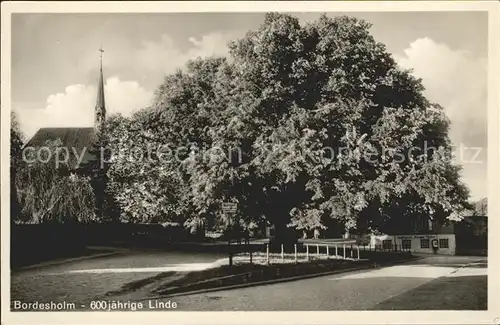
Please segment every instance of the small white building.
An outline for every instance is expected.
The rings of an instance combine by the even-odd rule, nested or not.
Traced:
[[[456,251],[456,242],[454,234],[410,234],[408,235],[372,235],[370,239],[370,246],[380,248],[384,250],[409,250],[418,253],[428,253],[433,254],[435,249],[436,254],[451,255],[455,255]]]
[[[455,255],[457,250],[457,242],[455,232],[455,227],[454,223],[449,223],[444,225],[427,219],[416,219],[413,228],[413,233],[383,234],[370,236],[370,246],[378,249],[387,250],[409,250],[416,253],[422,253],[446,255]]]

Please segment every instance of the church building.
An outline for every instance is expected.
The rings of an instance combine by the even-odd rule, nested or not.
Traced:
[[[79,172],[83,167],[93,162],[98,161],[99,157],[99,153],[94,148],[99,139],[99,135],[105,131],[106,108],[105,103],[104,85],[102,67],[102,49],[100,49],[101,53],[96,103],[94,111],[94,127],[47,127],[39,129],[24,147],[33,147],[35,148],[43,146],[48,142],[60,140],[61,146],[67,149],[69,154],[67,165],[68,169],[73,172]],[[80,164],[78,164],[78,157],[82,157]]]
[[[90,127],[48,127],[39,129],[24,147],[39,148],[45,146],[49,143],[58,142],[57,148],[66,148],[58,153],[60,165],[55,165],[61,175],[73,174],[77,174],[90,177],[96,201],[95,211],[97,220],[103,220],[103,212],[105,203],[106,175],[106,170],[102,156],[104,151],[100,150],[103,145],[101,141],[106,132],[105,127],[106,112],[103,75],[102,68],[102,49],[100,49],[101,54],[100,58],[98,82],[96,104],[94,110],[94,125]],[[67,155],[63,158],[61,155],[63,150]]]

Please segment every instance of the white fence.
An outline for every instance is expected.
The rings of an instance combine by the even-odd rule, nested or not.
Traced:
[[[239,249],[237,254],[234,254],[236,259],[242,262],[247,262],[261,264],[295,263],[312,261],[313,260],[327,260],[331,259],[342,260],[361,260],[360,247],[358,246],[345,244],[303,243],[304,244],[284,245],[272,246],[265,243],[265,250],[246,249],[247,245],[235,245],[235,248],[239,246],[244,249]]]

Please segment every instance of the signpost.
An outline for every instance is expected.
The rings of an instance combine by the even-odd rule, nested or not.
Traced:
[[[236,213],[237,209],[237,203],[227,202],[223,202],[222,205],[222,209],[224,213],[232,214]]]
[[[231,222],[232,215],[236,214],[237,208],[237,203],[229,202],[223,202],[222,205],[222,209],[223,213],[227,215],[228,223],[229,236],[228,237],[229,262],[229,266],[233,266],[233,255],[231,249],[231,238],[233,234],[233,229]]]

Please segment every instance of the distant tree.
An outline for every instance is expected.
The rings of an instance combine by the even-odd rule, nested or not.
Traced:
[[[157,91],[153,107],[139,112],[130,119],[118,119],[113,145],[117,150],[137,148],[144,153],[148,146],[169,143],[173,149],[188,148],[166,163],[153,160],[145,163],[123,161],[112,166],[115,192],[126,214],[135,220],[183,218],[186,226],[193,227],[214,216],[224,222],[220,207],[223,201],[238,202],[237,222],[244,224],[273,224],[279,236],[288,227],[303,229],[323,228],[325,219],[334,219],[347,230],[365,231],[383,229],[392,231],[401,224],[412,223],[416,216],[429,216],[440,220],[459,219],[467,205],[468,191],[459,178],[459,168],[451,163],[451,145],[448,136],[449,122],[440,106],[429,102],[424,96],[422,83],[407,71],[401,70],[382,44],[374,40],[369,31],[370,25],[361,20],[345,17],[330,18],[324,15],[316,21],[301,26],[296,18],[285,14],[269,13],[261,27],[229,45],[231,59],[208,58],[191,61],[183,71],[167,76]]]
[[[488,199],[486,198],[484,198],[474,203],[474,214],[478,216],[487,216],[488,214]]]
[[[24,141],[24,137],[20,129],[16,114],[12,110],[11,115],[10,144],[10,197],[11,221],[15,221],[17,219],[21,217],[21,207],[20,207],[17,193],[16,182],[15,182],[17,173],[22,164],[22,156],[21,154]]]

